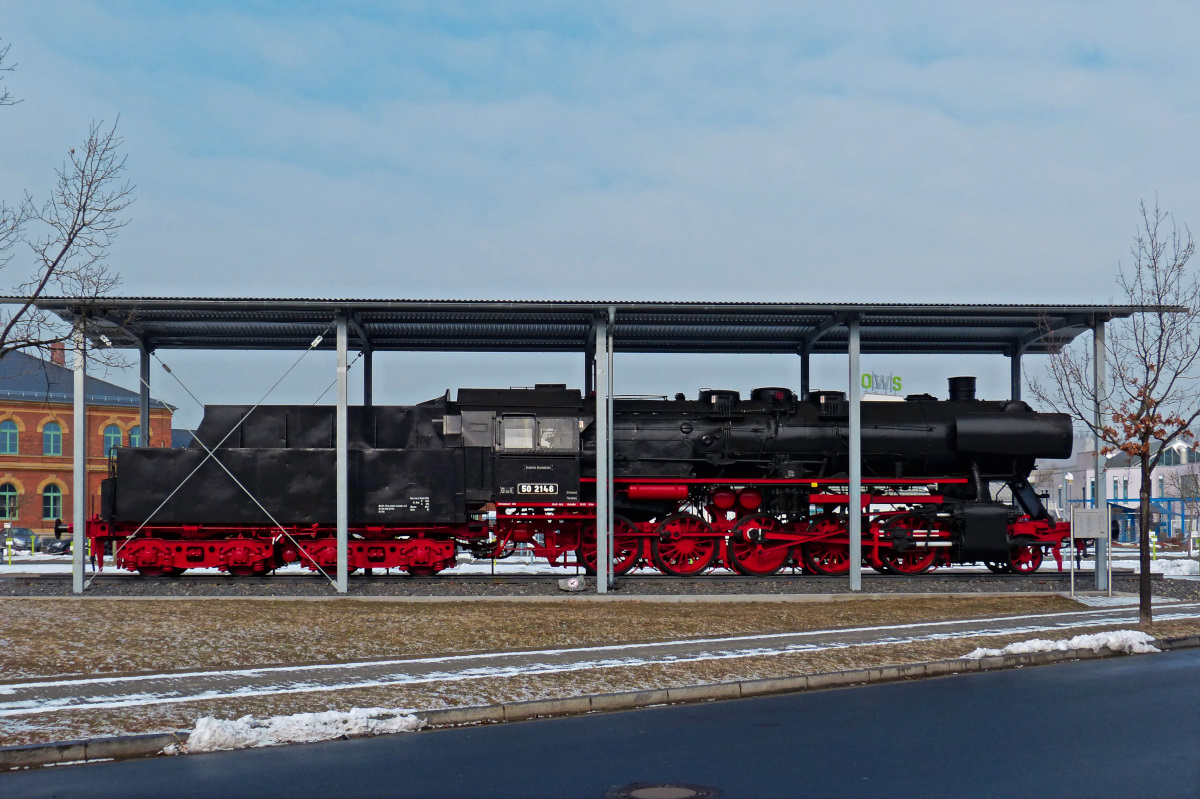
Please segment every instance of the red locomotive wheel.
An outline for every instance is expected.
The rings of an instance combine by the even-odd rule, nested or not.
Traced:
[[[698,574],[710,567],[717,555],[719,539],[714,536],[711,526],[704,520],[692,514],[679,513],[667,517],[656,528],[656,535],[651,544],[651,553],[654,564],[663,573],[672,576],[690,576]]]
[[[614,520],[614,528],[612,560],[612,569],[615,576],[624,575],[636,567],[641,555],[642,541],[637,535],[637,529],[628,519],[618,516]],[[583,568],[586,574],[593,575],[597,574],[596,547],[596,535],[594,526],[590,526],[583,531],[583,542],[576,552],[577,561]]]
[[[816,574],[832,576],[846,575],[850,570],[849,549],[847,545],[815,542],[803,545],[801,549],[802,559],[809,570]]]
[[[1022,574],[1029,574],[1037,571],[1041,566],[1043,559],[1043,552],[1040,546],[1025,544],[1019,544],[1011,548],[1008,565],[1013,573]]]
[[[916,575],[926,573],[932,569],[937,561],[938,552],[934,549],[923,549],[919,548],[901,552],[888,551],[880,555],[880,559],[887,568],[897,573],[907,575]]]
[[[748,576],[768,576],[776,573],[787,563],[791,548],[785,544],[767,544],[750,540],[750,538],[761,538],[761,533],[777,532],[782,529],[781,523],[770,515],[753,515],[739,520],[727,542],[727,549],[730,565],[735,571]]]

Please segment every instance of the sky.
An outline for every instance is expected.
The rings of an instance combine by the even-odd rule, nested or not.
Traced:
[[[126,295],[159,296],[1078,303],[1117,300],[1114,274],[1128,259],[1140,201],[1157,202],[1182,224],[1200,219],[1200,51],[1194,45],[1200,6],[1165,2],[864,3],[700,2],[323,3],[11,2],[0,7],[0,35],[17,67],[4,84],[22,103],[0,110],[0,199],[44,198],[67,151],[84,140],[90,121],[118,119],[136,199],[110,257]],[[415,402],[457,385],[524,385],[581,381],[580,356],[387,355],[376,358],[377,402]],[[799,379],[795,357],[618,356],[617,391],[671,394],[704,386],[794,385]],[[294,362],[296,355],[162,353],[202,402],[253,402]],[[866,358],[865,370],[906,375],[906,388],[944,395],[947,374],[979,374],[982,395],[1005,396],[1009,365],[1001,358]],[[269,400],[312,402],[333,377],[333,358],[316,353]],[[180,406],[179,422],[194,425],[199,413],[183,389],[159,369],[154,393]],[[845,387],[845,360],[826,356],[814,360],[814,386]],[[29,273],[18,257],[4,270],[11,286]],[[115,373],[109,379],[132,387],[135,375]]]

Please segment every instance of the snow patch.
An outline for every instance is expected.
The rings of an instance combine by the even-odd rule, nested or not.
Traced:
[[[219,719],[208,715],[199,719],[186,744],[168,746],[163,754],[194,753],[321,741],[349,737],[356,737],[414,731],[424,726],[424,722],[414,715],[391,709],[379,708],[355,708],[347,712],[331,711],[280,716],[260,719],[250,715],[234,720]]]
[[[1140,598],[1136,596],[1096,596],[1076,595],[1073,600],[1086,606],[1095,607],[1131,607],[1140,605]],[[1181,603],[1178,599],[1153,595],[1151,603],[1155,606]]]
[[[1000,649],[979,648],[964,656],[965,659],[978,659],[995,656],[1041,652],[1064,651],[1074,649],[1089,649],[1098,653],[1103,649],[1130,654],[1153,653],[1161,651],[1150,643],[1156,639],[1144,632],[1129,630],[1115,631],[1081,635],[1065,640],[1034,639],[1010,644]]]

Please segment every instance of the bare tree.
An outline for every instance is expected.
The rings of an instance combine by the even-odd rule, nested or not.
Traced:
[[[1142,624],[1151,625],[1149,532],[1151,523],[1151,474],[1172,442],[1195,440],[1190,428],[1200,415],[1200,288],[1200,280],[1187,266],[1196,248],[1188,228],[1178,229],[1170,215],[1156,207],[1148,211],[1144,202],[1140,204],[1141,223],[1131,248],[1132,264],[1119,270],[1117,282],[1128,304],[1143,307],[1146,311],[1109,324],[1107,334],[1107,385],[1098,390],[1088,347],[1068,347],[1051,357],[1046,385],[1032,380],[1032,391],[1040,401],[1071,415],[1100,438],[1104,453],[1122,451],[1138,462],[1140,471],[1140,616]],[[1101,424],[1094,423],[1094,407],[1101,408]]]
[[[59,321],[35,307],[38,298],[51,292],[78,299],[84,303],[113,290],[120,280],[108,267],[107,256],[118,231],[128,223],[124,213],[133,200],[131,184],[124,178],[126,159],[121,153],[122,140],[117,134],[117,123],[93,122],[83,147],[70,150],[67,161],[56,171],[56,184],[49,199],[39,205],[28,192],[15,207],[0,202],[0,267],[9,267],[25,244],[33,259],[25,278],[15,282],[15,294],[24,301],[0,316],[0,358],[17,349],[45,348],[72,335]],[[8,48],[0,48],[0,80],[15,67],[5,65]],[[4,88],[0,105],[10,105],[17,102]]]
[[[0,84],[2,84],[8,73],[15,71],[16,64],[6,63],[11,44],[6,44],[0,47]],[[13,105],[21,101],[12,96],[7,87],[0,86],[0,106]]]

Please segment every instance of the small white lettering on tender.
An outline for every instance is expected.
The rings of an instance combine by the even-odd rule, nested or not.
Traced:
[[[413,497],[402,503],[390,504],[378,504],[378,513],[386,513],[394,511],[403,511],[410,512],[429,511],[431,506],[430,497],[426,496],[422,497]]]

